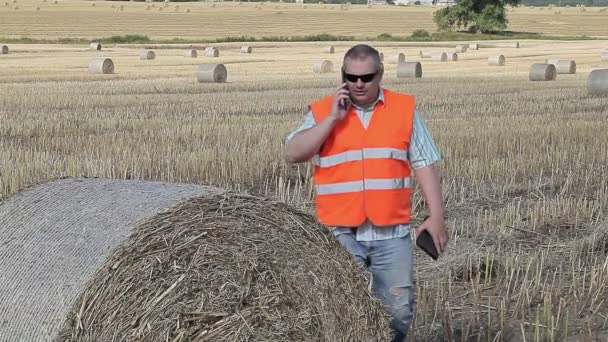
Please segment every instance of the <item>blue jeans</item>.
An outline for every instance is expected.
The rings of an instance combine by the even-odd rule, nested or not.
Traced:
[[[372,273],[372,290],[375,296],[379,298],[389,310],[391,315],[390,327],[393,334],[393,342],[404,342],[413,316],[415,305],[415,283],[413,271],[413,259],[411,239],[409,235],[401,238],[373,241],[357,241],[354,233],[339,234],[336,238],[341,244],[354,258],[357,263],[367,268]]]

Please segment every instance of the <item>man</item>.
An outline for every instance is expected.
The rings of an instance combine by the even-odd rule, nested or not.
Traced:
[[[313,159],[317,215],[320,222],[330,227],[339,242],[346,248],[359,264],[368,268],[372,274],[373,292],[389,308],[392,318],[390,324],[394,342],[404,340],[414,313],[415,289],[410,223],[411,172],[412,168],[428,206],[430,217],[417,228],[417,235],[426,229],[431,235],[438,251],[443,252],[448,240],[443,217],[444,211],[439,176],[433,165],[440,157],[419,113],[415,111],[414,96],[396,93],[380,87],[383,74],[383,67],[377,50],[364,44],[350,48],[344,56],[342,72],[344,84],[332,95],[311,104],[304,124],[287,138],[286,157],[289,162],[296,163]]]

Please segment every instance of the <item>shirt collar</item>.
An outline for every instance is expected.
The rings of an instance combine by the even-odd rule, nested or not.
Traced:
[[[383,89],[384,88],[380,87],[377,99],[369,106],[365,108],[359,106],[353,103],[353,104],[356,109],[363,110],[370,110],[374,108],[375,108],[376,104],[380,102],[380,103],[385,104],[384,93]]]

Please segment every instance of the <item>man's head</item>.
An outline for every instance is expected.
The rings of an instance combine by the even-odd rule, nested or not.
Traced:
[[[379,52],[375,49],[368,45],[362,44],[351,47],[345,54],[342,69],[342,74],[350,92],[351,100],[356,104],[363,107],[371,105],[377,98],[383,74],[383,65],[380,59]]]

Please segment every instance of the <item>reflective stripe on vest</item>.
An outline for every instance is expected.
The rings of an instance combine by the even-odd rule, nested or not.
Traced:
[[[404,161],[408,161],[408,153],[407,151],[394,148],[365,148],[361,150],[351,150],[339,153],[324,157],[317,155],[313,158],[313,163],[322,168],[330,167],[353,161],[360,161],[364,159],[372,159],[389,158]]]
[[[323,195],[338,194],[342,193],[357,192],[367,190],[389,190],[411,188],[411,178],[406,178],[372,179],[366,179],[363,181],[357,181],[328,184],[316,185],[315,188],[317,195]]]

